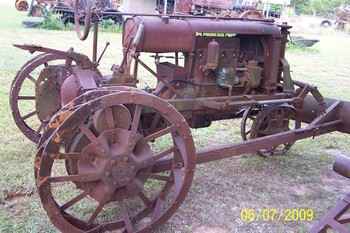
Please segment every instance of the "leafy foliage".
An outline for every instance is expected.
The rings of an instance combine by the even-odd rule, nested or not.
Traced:
[[[292,0],[292,4],[295,8],[297,13],[306,14],[312,14],[325,16],[329,15],[333,15],[336,8],[342,5],[345,5],[350,4],[350,0]]]
[[[48,30],[72,30],[74,29],[74,25],[70,23],[66,24],[63,23],[61,18],[60,15],[49,12],[45,17],[45,19],[43,22],[40,26],[40,28]],[[100,24],[100,29],[105,32],[119,32],[122,30],[121,29],[120,25],[116,25],[114,21],[111,19],[102,20]]]
[[[61,20],[59,15],[51,13],[47,13],[46,17],[45,15],[45,20],[43,22],[40,26],[40,28],[50,30],[64,30],[66,27],[62,21]]]
[[[102,31],[107,32],[121,32],[121,28],[119,24],[118,26],[112,19],[106,19],[101,22],[100,26],[102,30]]]

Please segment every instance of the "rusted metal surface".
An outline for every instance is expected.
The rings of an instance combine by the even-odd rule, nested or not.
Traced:
[[[32,53],[38,51],[42,52],[24,65],[17,74],[11,85],[10,96],[10,103],[12,114],[16,124],[26,137],[36,143],[39,141],[42,131],[54,113],[58,111],[61,107],[60,92],[65,80],[73,71],[72,65],[79,64],[80,67],[89,68],[96,72],[92,63],[87,62],[85,56],[72,52],[66,52],[35,46],[18,46],[28,50]],[[23,86],[32,84],[32,93],[26,92],[24,95]],[[28,111],[25,106],[25,102],[35,103],[30,105],[32,109]],[[55,63],[61,61],[62,65],[57,66]]]
[[[172,52],[176,51],[183,52],[190,52],[194,50],[194,41],[198,34],[205,33],[232,33],[248,35],[270,36],[275,38],[281,36],[279,27],[268,21],[252,21],[232,20],[198,19],[187,19],[183,20],[179,19],[170,19],[169,22],[164,22],[160,17],[135,17],[127,20],[124,27],[124,37],[123,42],[124,46],[130,43],[130,39],[135,37],[139,25],[143,24],[145,29],[143,32],[139,45],[138,50],[145,52]],[[158,39],[161,35],[163,43],[159,44]],[[177,37],[181,32],[181,38]],[[176,24],[176,27],[171,26]]]
[[[15,6],[18,11],[27,11],[29,7],[29,5],[27,1],[25,0],[16,0],[15,2]]]
[[[350,194],[347,194],[346,196],[337,202],[336,206],[329,210],[317,223],[313,225],[312,230],[311,228],[310,233],[324,233],[329,230],[334,231],[341,233],[349,233],[350,231],[347,226],[350,222],[350,217],[348,213],[347,213],[350,208]],[[333,166],[333,170],[340,175],[346,178],[350,178],[350,159],[347,157],[342,155],[338,155]]]
[[[233,1],[227,0],[194,0],[191,2],[195,5],[197,5],[205,7],[214,8],[229,9],[233,9]]]
[[[36,156],[40,166],[36,171],[39,194],[45,209],[58,229],[64,232],[101,232],[127,228],[127,232],[144,232],[168,219],[180,205],[188,192],[193,176],[195,164],[195,149],[189,129],[184,118],[167,102],[149,94],[136,91],[131,92],[115,92],[85,103],[79,107],[56,128],[54,132],[45,143],[45,149]],[[92,112],[96,113],[102,110],[108,112],[115,106],[128,106],[132,118],[129,122],[130,126],[123,125],[124,129],[115,126],[113,115],[103,114],[108,126],[97,135],[85,122]],[[122,218],[109,222],[95,221],[102,207],[112,202],[122,206],[125,201],[136,197],[140,199],[140,203],[145,206],[136,213],[132,214],[129,209],[125,208]],[[51,187],[55,183],[61,183],[67,181],[71,181],[76,183],[82,194],[57,207]],[[88,195],[100,204],[87,221],[80,220],[64,211]],[[165,130],[159,129],[144,135],[139,134],[138,129],[142,122],[143,109],[151,108],[159,114],[161,121],[166,120],[167,124]],[[81,151],[70,151],[64,154],[60,154],[58,145],[70,138],[74,130],[79,130],[88,140],[86,144],[81,147]],[[169,134],[173,139],[174,143],[166,150],[154,153],[148,145],[150,139],[155,141],[158,137]],[[70,161],[69,176],[53,176],[51,172],[54,160],[61,159],[74,159],[79,162]],[[169,176],[155,173],[150,170],[153,164],[164,157],[172,157],[173,163]],[[149,180],[160,180],[164,183],[159,193],[152,197],[142,188]],[[146,218],[149,223],[137,230],[138,223]],[[93,157],[98,156],[91,165],[91,158],[85,156],[86,153]],[[51,215],[56,212],[60,215]],[[74,218],[75,224],[71,225]]]
[[[15,45],[32,53],[37,52],[42,53],[22,67],[11,88],[11,105],[16,123],[27,137],[39,144],[34,166],[37,186],[41,201],[52,223],[62,232],[104,232],[118,230],[125,232],[148,232],[171,217],[187,195],[192,181],[195,165],[249,153],[257,153],[265,157],[286,153],[296,141],[336,131],[350,134],[350,102],[325,99],[314,86],[292,80],[289,65],[284,56],[289,26],[275,24],[271,21],[263,20],[218,18],[187,16],[142,16],[138,15],[127,20],[124,26],[123,37],[124,59],[112,68],[113,74],[104,76],[97,70],[96,51],[92,61],[86,56],[71,50],[67,52],[39,46]],[[215,120],[242,118],[241,134],[244,141],[240,143],[206,148],[196,152],[190,129],[208,127]],[[156,80],[156,86],[141,89],[137,88],[139,67],[145,68]],[[23,83],[27,79],[35,84],[37,95],[23,96],[19,93]],[[24,116],[20,113],[19,100],[36,102],[36,109]],[[57,186],[62,188],[71,183],[69,193],[76,193],[69,200],[61,200],[56,192]],[[26,119],[37,115],[41,121],[40,132],[26,125]],[[110,204],[116,208],[118,217],[108,220],[104,218]],[[82,216],[82,211],[74,211],[74,206],[81,202],[94,206],[85,211],[86,215]],[[149,53],[155,58],[155,71],[140,55]],[[45,63],[58,60],[63,64],[50,65]],[[138,200],[137,208],[129,206],[130,202]],[[94,37],[94,48],[97,52],[97,33]],[[39,79],[33,77],[34,73],[39,73]],[[40,72],[33,72],[40,67]]]
[[[290,105],[286,104],[281,106],[263,107],[258,109],[250,107],[246,109],[242,119],[241,132],[243,140],[245,140],[263,137],[289,131],[291,130],[290,126],[292,126],[292,129],[299,129],[301,126],[301,121],[296,119],[296,110]],[[258,154],[265,157],[276,155],[282,155],[286,153],[293,145],[293,141],[279,145],[277,147],[273,146],[258,151]],[[249,124],[249,119],[251,121]]]
[[[175,1],[174,6],[174,12],[177,14],[186,14],[208,16],[236,17],[244,18],[263,19],[264,17],[262,11],[257,10],[257,3],[245,4],[234,4],[234,1],[228,0],[185,0],[183,1]]]

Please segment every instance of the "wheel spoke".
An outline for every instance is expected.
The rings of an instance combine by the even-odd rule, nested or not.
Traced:
[[[143,191],[140,191],[138,194],[138,196],[142,201],[146,207],[148,207],[152,205],[152,202],[146,195]]]
[[[150,206],[152,203],[152,201],[148,198],[144,192],[143,184],[142,184],[136,180],[135,182],[134,180],[134,184],[138,191],[138,197],[142,200],[146,207]]]
[[[29,113],[23,116],[22,117],[23,120],[25,120],[34,116],[38,113],[37,112],[36,110],[34,111]]]
[[[170,126],[154,133],[145,137],[144,140],[147,142],[155,140],[155,139],[165,135],[173,131],[174,127],[173,125]]]
[[[91,182],[99,180],[102,176],[101,174],[95,173],[91,173],[93,174],[88,174],[74,175],[66,176],[50,177],[48,178],[48,182],[52,183],[69,182]]]
[[[111,107],[110,108],[106,108],[105,111],[105,118],[108,128],[109,129],[113,129],[115,128],[115,124],[114,120],[113,111]]]
[[[18,96],[18,100],[36,100],[36,97],[34,96]]]
[[[34,77],[29,74],[28,74],[27,78],[33,83],[36,84],[36,79],[35,81]]]
[[[69,208],[80,201],[86,197],[89,193],[88,191],[84,191],[84,192],[80,194],[64,204],[64,205],[61,206],[61,210],[65,210]]]
[[[92,215],[91,216],[88,221],[88,225],[89,225],[93,224],[95,220],[101,211],[102,211],[105,204],[106,203],[100,202],[99,204]]]
[[[40,124],[40,125],[36,131],[37,134],[41,134],[40,133],[43,129],[45,125],[42,121]]]
[[[134,228],[131,221],[130,217],[127,210],[126,204],[122,202],[120,202],[120,203],[122,210],[122,215],[123,221],[125,225],[126,232],[128,233],[132,233],[134,232]]]
[[[175,151],[175,147],[172,147],[169,149],[159,153],[152,157],[154,161],[156,161],[160,159],[162,159],[162,158],[167,156]]]
[[[57,160],[79,160],[81,158],[81,154],[79,153],[58,153],[56,154],[52,154],[51,157],[52,159]]]
[[[131,135],[136,135],[138,128],[141,116],[142,108],[140,105],[136,105],[135,109],[132,123],[131,128]]]
[[[171,178],[168,176],[153,174],[151,174],[147,177],[150,179],[152,179],[162,181],[168,182],[171,181]]]
[[[91,142],[95,142],[97,139],[96,135],[87,127],[83,125],[82,125],[79,127],[81,131]]]

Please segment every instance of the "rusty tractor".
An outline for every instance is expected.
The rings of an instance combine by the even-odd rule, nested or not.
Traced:
[[[103,75],[99,70],[99,64],[108,44],[97,57],[99,9],[91,4],[86,8],[84,29],[79,24],[79,12],[76,8],[76,31],[81,41],[87,38],[91,27],[94,27],[92,59],[71,49],[64,51],[33,45],[16,45],[17,47],[38,55],[24,65],[17,74],[11,87],[10,102],[15,122],[26,137],[36,143],[38,147],[34,165],[36,185],[43,207],[51,221],[61,232],[73,233],[90,232],[104,232],[118,230],[125,232],[148,232],[169,219],[182,204],[191,186],[196,165],[244,154],[258,154],[265,157],[285,154],[299,140],[333,132],[350,133],[350,103],[323,97],[315,86],[291,79],[290,67],[285,57],[285,50],[290,27],[286,24],[278,25],[272,20],[189,16],[132,15],[123,24],[123,58],[118,65],[112,67],[112,75]],[[242,143],[213,146],[199,150],[195,148],[190,129],[208,127],[213,121],[241,118]],[[140,67],[156,79],[155,85],[137,89]],[[154,68],[143,60],[148,53],[155,58]],[[28,85],[34,85],[30,95]],[[32,110],[28,111],[28,104],[32,102]]]
[[[29,7],[28,2],[25,0],[16,0],[15,2],[15,6],[18,11],[27,11]]]

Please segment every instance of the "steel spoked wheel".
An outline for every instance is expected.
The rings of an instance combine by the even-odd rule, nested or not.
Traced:
[[[242,121],[241,130],[242,138],[245,140],[263,137],[288,131],[292,129],[297,129],[301,127],[301,121],[296,119],[296,113],[295,109],[290,106],[274,106],[272,107],[266,107],[260,110],[250,108],[245,111]],[[277,146],[259,150],[258,155],[266,157],[277,155],[282,155],[289,151],[294,144],[294,142],[283,144]],[[248,124],[248,120],[251,120],[250,124]]]
[[[54,225],[63,232],[102,232],[118,230],[122,232],[148,232],[171,217],[184,200],[192,182],[195,165],[195,149],[188,125],[182,115],[166,102],[152,95],[136,92],[121,92],[102,97],[81,106],[63,122],[46,142],[46,146],[39,151],[35,166],[38,190],[43,206]],[[155,165],[161,163],[164,159],[173,161],[171,167],[165,172],[158,172]],[[150,126],[149,122],[155,114],[160,115],[158,129],[147,130]]]
[[[91,21],[93,4],[92,0],[87,0],[85,6],[84,12],[80,12],[79,6],[80,8],[81,4],[80,6],[80,0],[75,0],[74,12],[74,16],[75,28],[78,38],[83,41],[86,40],[89,34],[91,27]],[[80,24],[82,15],[81,13],[83,13],[84,21],[84,27],[82,31],[81,28]]]
[[[38,142],[46,124],[52,115],[61,107],[60,103],[59,88],[65,78],[69,76],[71,63],[66,56],[45,53],[37,56],[25,64],[17,74],[11,86],[10,97],[10,104],[14,120],[16,124],[25,136],[32,141],[36,143]],[[41,100],[43,101],[38,102],[39,97],[46,92],[47,98]],[[45,106],[44,101],[48,104]]]
[[[241,136],[244,141],[248,140],[250,137],[252,131],[252,127],[255,120],[256,120],[256,116],[259,111],[259,108],[253,107],[249,107],[244,111],[243,116],[241,122]]]

